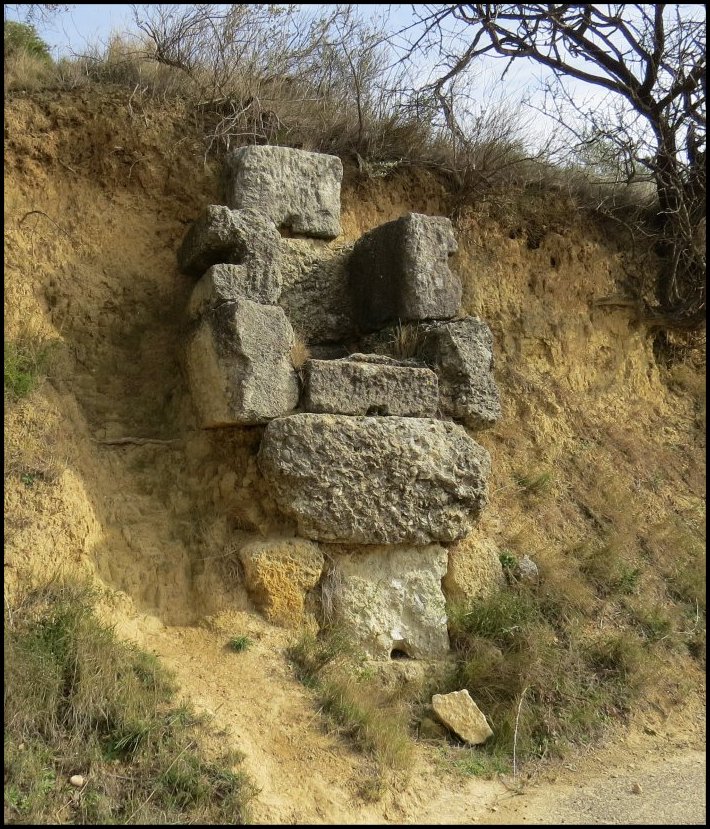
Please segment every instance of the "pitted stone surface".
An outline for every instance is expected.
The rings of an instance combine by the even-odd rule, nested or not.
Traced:
[[[361,330],[365,332],[377,330],[393,320],[403,321],[452,318],[459,312],[462,293],[460,278],[449,270],[448,257],[458,249],[451,224],[447,218],[411,213],[399,219],[380,225],[362,236],[356,243],[348,263],[349,286],[356,318]]]
[[[218,264],[210,267],[198,282],[193,291],[187,309],[188,319],[194,319],[227,302],[233,302],[241,298],[269,305],[276,305],[280,295],[280,287],[278,279],[265,280],[259,278],[245,265]]]
[[[352,245],[331,246],[321,241],[306,239],[284,238],[281,243],[281,268],[283,288],[279,303],[285,310],[296,331],[310,343],[345,342],[356,337],[356,329],[347,282],[347,261],[352,249]]]
[[[439,382],[440,409],[443,414],[459,419],[471,429],[484,429],[493,426],[501,417],[500,397],[493,375],[493,336],[487,324],[473,315],[459,320],[423,323],[412,326],[411,339],[413,352],[417,361],[432,368],[437,374]],[[395,354],[398,337],[397,327],[391,326],[363,338],[359,347],[380,353]]]
[[[230,264],[241,265],[245,270],[245,281],[251,286],[251,290],[265,297],[279,297],[281,285],[279,260],[280,256],[280,235],[274,223],[257,209],[231,210],[223,205],[208,205],[187,233],[178,252],[178,263],[183,272],[201,277],[209,267],[218,264]]]
[[[421,347],[417,355],[438,373],[442,412],[462,420],[471,429],[483,429],[491,427],[501,418],[501,407],[498,389],[493,376],[493,337],[488,325],[476,317],[470,316],[461,320],[439,323],[430,323],[424,328]]]
[[[296,407],[299,395],[298,380],[290,359],[290,351],[294,341],[293,331],[282,309],[241,299],[220,306],[202,317],[187,346],[187,371],[194,400],[203,428],[264,423],[270,419],[284,415]]]
[[[471,698],[467,689],[443,695],[435,694],[432,699],[432,705],[435,712],[442,722],[459,736],[463,740],[472,745],[477,745],[486,741],[493,733],[485,717],[476,704]]]
[[[364,544],[452,542],[466,535],[487,500],[487,478],[490,467],[489,453],[455,424],[431,419],[392,417],[384,418],[302,413],[272,421],[265,430],[258,458],[259,466],[274,498],[284,513],[297,521],[300,536],[317,540]]]
[[[393,650],[414,659],[441,658],[449,649],[445,601],[441,588],[441,579],[446,570],[446,551],[437,544],[423,547],[391,546],[360,548],[343,548],[343,553],[332,545],[332,570],[326,577],[332,588],[332,612],[335,620],[347,630],[372,659],[390,660]]]
[[[413,368],[383,356],[357,354],[338,360],[309,360],[304,367],[304,394],[302,406],[305,411],[313,412],[359,415],[369,414],[419,417],[432,417],[436,415],[438,400],[438,388],[437,377],[431,370],[421,367]]]
[[[335,156],[276,146],[250,146],[237,149],[227,158],[228,176],[226,188],[226,199],[229,206],[236,209],[257,208],[267,214],[279,228],[286,227],[295,233],[328,239],[334,238],[340,234],[340,193],[343,171],[342,162]]]
[[[252,541],[240,549],[239,556],[243,566],[246,585],[252,598],[268,620],[285,627],[297,627],[304,621],[304,603],[306,592],[315,586],[320,578],[325,558],[317,545],[301,538],[272,539]]]

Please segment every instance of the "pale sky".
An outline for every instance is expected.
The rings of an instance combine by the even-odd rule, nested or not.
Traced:
[[[464,81],[461,90],[469,94],[476,112],[502,103],[519,114],[524,122],[526,135],[536,144],[541,143],[548,135],[561,132],[561,128],[534,109],[542,106],[543,100],[540,90],[544,76],[543,68],[525,59],[515,60],[501,83],[500,76],[507,62],[499,58],[487,57],[477,62],[475,74]],[[46,22],[36,24],[39,35],[48,43],[55,57],[83,53],[90,45],[107,44],[112,34],[126,34],[135,30],[130,4],[75,4],[68,12],[60,12]],[[401,30],[414,20],[411,4],[358,5],[358,12],[366,19],[384,15],[388,17],[387,30],[392,32]],[[605,95],[603,91],[585,84],[571,82],[567,85],[572,89],[577,103],[584,102],[595,107],[602,105]],[[429,55],[418,55],[416,77],[417,81],[427,81],[435,67],[436,58],[432,50]],[[683,13],[691,15],[705,14],[701,4],[682,4]],[[18,19],[16,6],[6,4],[5,13],[9,19]],[[302,8],[313,10],[328,7],[321,4],[297,4]]]

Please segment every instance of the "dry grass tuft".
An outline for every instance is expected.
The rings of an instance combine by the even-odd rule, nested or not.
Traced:
[[[297,334],[296,333],[295,341],[291,348],[290,355],[292,364],[295,369],[300,372],[311,355],[310,350],[304,338]]]

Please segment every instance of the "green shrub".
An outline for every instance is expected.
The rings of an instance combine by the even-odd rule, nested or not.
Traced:
[[[4,24],[4,58],[23,52],[48,63],[52,62],[49,47],[38,35],[34,26],[27,23],[6,20]]]

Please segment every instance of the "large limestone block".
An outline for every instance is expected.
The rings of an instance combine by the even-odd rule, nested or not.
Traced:
[[[246,585],[251,597],[268,620],[278,625],[294,628],[303,623],[305,594],[319,582],[324,563],[324,556],[317,545],[301,538],[284,538],[253,541],[241,548],[239,555],[243,568]]]
[[[423,367],[413,367],[385,356],[355,354],[343,359],[333,360],[309,360],[304,367],[305,374],[303,409],[310,412],[362,415],[371,414],[400,416],[435,417],[438,404],[438,385],[435,372]]]
[[[501,418],[501,408],[499,392],[493,376],[493,336],[487,324],[476,317],[468,316],[462,320],[428,324],[424,329],[421,347],[417,355],[438,373],[442,412],[462,420],[471,429],[483,429],[491,427]]]
[[[342,415],[300,413],[270,422],[265,431],[257,461],[275,500],[284,513],[297,521],[299,535],[317,540],[364,544],[452,542],[466,535],[487,500],[487,478],[490,468],[490,454],[455,424],[431,419],[392,417],[354,417]]]
[[[282,308],[241,299],[221,306],[202,316],[187,345],[186,362],[191,391],[203,428],[263,423],[287,413],[297,407],[299,392],[298,379],[289,357],[295,336]]]
[[[333,565],[325,580],[331,591],[330,599],[334,618],[373,659],[387,659],[405,656],[416,659],[441,658],[449,649],[445,601],[441,588],[441,579],[446,569],[446,551],[437,544],[418,548],[389,546],[360,549],[345,548],[345,554],[333,553]]]
[[[356,338],[357,328],[354,318],[347,280],[347,261],[353,245],[330,245],[322,241],[307,239],[283,238],[281,244],[281,268],[283,288],[279,303],[285,310],[296,331],[310,343],[343,342]]]
[[[251,286],[251,290],[262,297],[258,301],[277,301],[281,289],[280,260],[280,234],[272,221],[256,209],[233,210],[221,205],[209,205],[193,224],[184,239],[178,253],[178,263],[182,271],[199,277],[210,267],[217,264],[228,264],[241,265],[244,273],[244,282]]]
[[[463,740],[472,745],[477,745],[485,742],[493,733],[485,717],[476,704],[471,698],[467,689],[447,694],[435,694],[432,699],[432,704],[434,711],[444,724],[453,731]]]
[[[242,298],[268,305],[277,304],[280,294],[279,279],[264,280],[244,265],[217,264],[209,268],[196,285],[192,293],[187,309],[188,319],[195,319],[225,303],[232,302]]]
[[[499,392],[493,376],[493,336],[487,324],[473,315],[457,320],[422,323],[399,327],[391,326],[361,339],[360,348],[397,357],[403,345],[416,360],[431,367],[438,375],[441,412],[462,421],[469,428],[479,430],[493,426],[501,417],[501,408]]]
[[[288,228],[294,233],[329,239],[340,235],[340,193],[343,171],[342,162],[335,156],[276,146],[250,146],[237,149],[227,159],[226,201],[231,208],[257,208],[267,214],[279,228]]]
[[[486,599],[507,585],[499,556],[499,550],[491,539],[482,536],[478,529],[474,529],[467,537],[449,547],[447,572],[442,582],[442,588],[447,599],[458,602],[463,602],[475,599]]]
[[[452,318],[459,312],[462,293],[460,278],[449,270],[448,257],[458,249],[451,224],[447,218],[411,213],[403,217],[375,228],[362,236],[355,245],[348,263],[349,284],[357,321],[363,331],[373,331],[383,327],[388,321],[397,320],[403,321]]]

